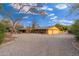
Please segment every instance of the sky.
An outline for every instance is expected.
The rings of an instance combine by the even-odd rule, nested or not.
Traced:
[[[46,11],[47,14],[42,16],[37,14],[26,14],[26,16],[23,18],[23,20],[20,21],[20,24],[24,25],[26,28],[27,26],[31,26],[32,23],[32,20],[35,20],[40,27],[48,27],[48,26],[52,26],[58,23],[60,24],[63,24],[63,25],[70,25],[73,24],[74,22],[73,22],[75,19],[79,19],[79,16],[75,14],[79,13],[78,10],[75,11],[76,12],[70,15],[68,15],[70,11],[70,8],[73,6],[73,4],[66,4],[66,3],[42,3],[43,7],[40,9]],[[14,6],[12,4],[8,4],[8,3],[4,4],[4,6],[3,6],[4,8],[7,12],[10,12],[13,11],[13,15],[16,18],[21,16],[18,16],[18,13],[17,12],[15,12],[16,10],[14,10],[19,8],[19,6],[16,7],[16,5]],[[24,8],[24,10],[21,11],[21,12],[27,11],[29,9],[29,7],[26,8]],[[0,13],[0,18],[2,19],[4,15],[5,15]],[[36,4],[33,4],[33,5],[36,5]],[[12,7],[13,7],[13,8]],[[67,15],[68,15],[68,16]]]

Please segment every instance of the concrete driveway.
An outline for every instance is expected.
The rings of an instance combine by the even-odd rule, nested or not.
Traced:
[[[0,48],[0,55],[2,56],[6,56],[4,55],[9,56],[74,56],[79,55],[79,51],[78,51],[73,47],[72,42],[74,40],[74,36],[66,33],[65,34],[53,35],[39,34],[15,34],[16,38],[17,37],[14,42],[8,45],[4,45],[6,46]]]

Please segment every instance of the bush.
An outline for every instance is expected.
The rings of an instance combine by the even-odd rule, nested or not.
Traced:
[[[69,32],[69,33],[74,34],[77,41],[79,41],[79,20],[76,20],[74,24],[70,27]]]
[[[78,40],[79,42],[79,35],[77,35],[75,37],[77,42]]]
[[[1,22],[0,24],[0,44],[4,41],[5,33],[5,27]]]
[[[32,28],[31,33],[35,33],[35,30],[33,29]]]

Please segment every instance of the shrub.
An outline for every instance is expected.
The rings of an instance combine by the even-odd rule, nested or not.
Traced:
[[[60,24],[56,24],[55,26],[60,29],[60,31],[64,32],[65,31],[66,31],[68,26],[67,26]]]
[[[78,40],[79,42],[79,35],[77,35],[75,37],[77,42]]]
[[[4,41],[5,33],[5,27],[1,22],[0,24],[0,44]]]
[[[75,35],[76,40],[79,41],[79,20],[76,20],[74,24],[70,27],[69,32]]]
[[[32,28],[31,33],[35,33],[35,30],[33,29]]]

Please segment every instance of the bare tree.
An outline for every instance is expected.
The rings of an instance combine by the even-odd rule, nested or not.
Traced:
[[[9,4],[15,11],[16,9],[15,14],[16,12],[18,16],[16,17],[12,16],[14,15],[14,13],[11,9],[10,11],[6,11],[3,6],[3,4],[0,4],[1,8],[0,6],[0,13],[4,14],[6,18],[7,17],[10,18],[12,23],[12,32],[16,32],[15,26],[19,21],[23,20],[24,17],[27,17],[26,13],[27,15],[28,13],[35,14],[39,14],[44,15],[45,13],[45,12],[40,10],[38,11],[37,9],[42,7],[38,6],[38,4],[28,3],[12,3],[14,4]],[[36,13],[36,11],[37,11],[37,12]],[[40,12],[39,13],[39,11],[40,11]]]
[[[67,17],[73,14],[74,12],[75,14],[75,10],[76,12],[79,8],[79,3],[75,3],[71,4],[73,3],[69,4],[71,3],[67,4],[70,6],[69,11],[69,13],[65,16]],[[76,15],[78,15],[77,12]]]

